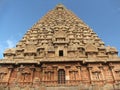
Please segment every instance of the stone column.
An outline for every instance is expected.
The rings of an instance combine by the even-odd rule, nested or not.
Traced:
[[[53,65],[54,75],[54,79],[56,85],[57,83],[58,78],[57,69],[57,65]]]
[[[48,71],[48,80],[46,81],[51,81],[51,71]]]
[[[42,76],[42,81],[46,80],[45,79],[44,75],[45,73],[45,69],[43,67]]]
[[[32,71],[31,77],[32,79],[31,83],[33,84],[34,76],[35,71],[34,73],[35,69],[34,65],[30,68]]]
[[[93,79],[92,76],[92,70],[91,72],[92,68],[93,67],[88,67],[88,69],[90,77],[90,83],[92,84]]]
[[[45,72],[46,66],[44,63],[42,66],[42,81],[45,81],[45,77],[43,76],[45,76]]]
[[[82,76],[81,78],[81,67],[80,66],[76,68],[78,68],[79,79],[81,83]]]
[[[69,68],[72,67],[68,65],[64,66],[66,67],[65,71],[66,75],[66,77],[65,77],[68,85],[70,82],[69,83],[70,79]]]
[[[67,82],[65,83],[69,84],[70,77],[69,76],[69,70],[67,69],[65,69],[66,77],[65,78]]]
[[[114,66],[110,65],[109,66],[112,73],[113,79],[115,83],[117,82],[116,79],[115,74],[113,70]]]
[[[100,70],[102,75],[102,79],[105,85],[105,78],[103,72],[103,66],[100,66]]]
[[[9,84],[9,83],[11,76],[13,68],[13,66],[10,66],[9,68],[8,66],[9,72],[8,84]]]

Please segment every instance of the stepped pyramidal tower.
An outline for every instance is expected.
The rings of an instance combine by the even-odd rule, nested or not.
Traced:
[[[15,48],[12,48],[5,50],[4,54],[4,58],[0,60],[0,90],[52,90],[56,90],[61,87],[59,90],[63,90],[62,87],[64,87],[64,90],[113,90],[118,90],[120,86],[119,81],[120,83],[120,59],[118,56],[118,52],[115,47],[105,46],[103,41],[98,37],[96,33],[79,18],[75,15],[69,10],[64,7],[63,5],[59,4],[54,9],[50,11],[42,18],[35,24],[33,26],[30,30],[28,30],[21,40],[18,43]]]

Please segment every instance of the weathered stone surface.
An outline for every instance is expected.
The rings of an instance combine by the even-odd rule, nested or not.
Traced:
[[[79,87],[74,86],[68,87],[67,87],[62,86],[58,87],[47,87],[47,89],[45,90],[82,90],[77,88]]]
[[[4,87],[2,86],[0,86],[0,90],[4,90]]]
[[[106,84],[105,86],[104,84],[103,90],[115,90],[114,86],[111,84]],[[116,90],[117,90],[117,89],[116,88]],[[119,90],[119,89],[118,88],[118,90]]]
[[[115,88],[119,90],[120,86],[118,83],[120,80],[120,59],[118,56],[118,52],[115,47],[105,46],[103,41],[99,38],[93,30],[80,19],[69,10],[64,7],[64,6],[60,4],[55,7],[56,8],[50,11],[29,30],[27,32],[22,39],[18,43],[15,48],[13,48],[5,50],[4,54],[4,58],[0,61],[0,90],[5,90],[9,89],[10,86],[10,90],[78,90],[108,90],[113,89]],[[70,86],[72,87],[67,87]]]

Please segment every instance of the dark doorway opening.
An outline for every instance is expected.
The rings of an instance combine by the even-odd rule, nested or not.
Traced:
[[[58,84],[65,84],[65,71],[62,69],[61,68],[58,72]]]

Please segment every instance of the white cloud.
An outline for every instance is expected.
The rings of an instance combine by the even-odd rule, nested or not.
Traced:
[[[2,47],[0,44],[0,50],[1,52]]]
[[[13,48],[15,46],[15,42],[11,40],[7,40],[6,42],[8,46],[7,48]]]
[[[5,49],[6,48],[2,45],[0,45],[0,59],[3,58],[3,53]]]
[[[4,42],[0,42],[0,59],[4,57],[3,56],[4,51],[8,48],[13,48],[16,44],[17,43],[13,40],[11,40],[9,39],[5,41],[5,44]]]

